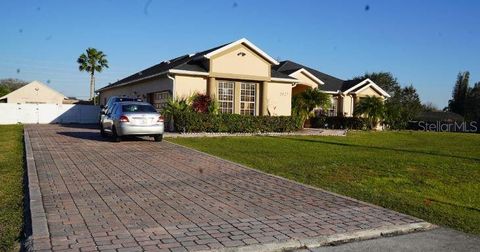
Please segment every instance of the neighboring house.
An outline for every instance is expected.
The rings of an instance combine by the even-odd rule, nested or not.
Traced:
[[[290,61],[278,62],[245,38],[240,40],[197,53],[178,57],[155,65],[102,88],[98,90],[101,104],[105,104],[110,96],[126,96],[143,98],[160,109],[170,97],[188,97],[196,93],[205,93],[218,99],[221,113],[229,113],[259,115],[291,115],[291,101],[292,95],[302,91],[308,87],[317,88],[331,94],[334,102],[331,115],[337,115],[352,116],[354,103],[364,95],[376,95],[387,99],[388,94],[371,81],[367,79],[359,83],[350,83]]]
[[[28,84],[0,98],[0,102],[5,103],[17,103],[22,104],[26,103],[33,104],[62,104],[67,97],[59,92],[51,88],[39,81],[33,81]]]

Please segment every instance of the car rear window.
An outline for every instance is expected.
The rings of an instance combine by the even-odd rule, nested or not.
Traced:
[[[125,112],[157,112],[153,106],[147,105],[129,104],[127,105],[122,105],[122,111]]]
[[[121,98],[117,98],[116,97],[115,102],[130,101],[142,101],[141,99],[137,98],[131,98],[119,97]]]

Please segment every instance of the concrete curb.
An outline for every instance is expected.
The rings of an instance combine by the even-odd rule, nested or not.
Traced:
[[[25,153],[27,169],[28,183],[29,200],[29,204],[31,219],[32,231],[33,249],[35,252],[35,245],[36,241],[49,238],[49,231],[47,223],[47,219],[43,204],[38,177],[37,171],[34,158],[31,144],[28,131],[24,128],[24,135]]]
[[[259,252],[286,251],[304,248],[310,248],[308,249],[329,245],[336,245],[349,242],[365,240],[388,236],[404,234],[419,231],[426,231],[437,227],[438,226],[425,222],[416,223],[403,225],[396,225],[381,227],[373,229],[363,230],[338,234],[322,236],[314,238],[295,240],[289,240],[282,242],[254,245],[239,247],[214,250],[209,250],[207,251],[224,252]]]

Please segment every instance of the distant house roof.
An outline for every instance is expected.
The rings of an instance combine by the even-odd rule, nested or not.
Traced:
[[[417,116],[414,119],[414,121],[424,121],[428,122],[437,121],[441,121],[445,122],[452,121],[464,121],[464,117],[456,113],[451,112],[437,111],[433,111],[429,112],[422,112]]]
[[[169,71],[173,70],[188,71],[199,73],[207,73],[209,72],[207,60],[212,55],[226,48],[237,44],[244,43],[248,46],[252,47],[268,60],[274,64],[279,63],[259,49],[246,39],[242,39],[228,43],[193,54],[187,54],[165,61],[131,75],[116,82],[99,89],[98,92],[116,86],[132,83],[165,74]],[[295,79],[278,71],[272,70],[272,77],[287,79]]]
[[[4,100],[11,96],[15,96],[15,95],[20,93],[24,91],[27,91],[33,87],[31,86],[39,85],[53,93],[54,93],[65,99],[69,99],[66,96],[52,88],[43,83],[39,81],[35,80],[5,95],[1,97],[0,96],[0,100]]]

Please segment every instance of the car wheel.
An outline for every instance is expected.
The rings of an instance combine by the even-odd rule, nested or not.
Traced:
[[[112,128],[112,133],[114,142],[120,142],[121,140],[121,136],[118,135],[115,127]]]
[[[161,135],[155,135],[154,137],[154,141],[157,142],[161,142],[163,139],[163,134],[159,134]]]
[[[107,135],[103,127],[104,126],[100,126],[100,135],[105,138],[106,136],[107,138]]]

